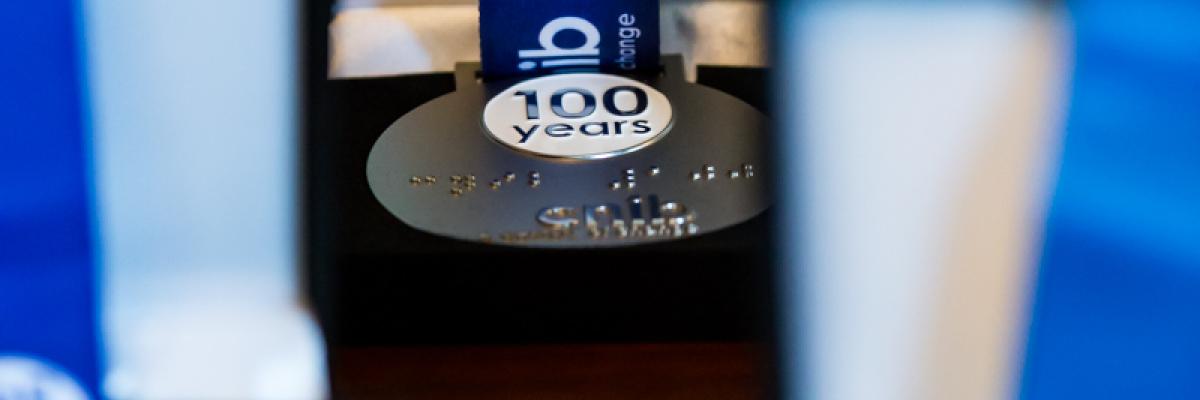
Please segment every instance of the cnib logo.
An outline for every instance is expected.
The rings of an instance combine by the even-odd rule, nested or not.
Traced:
[[[596,66],[600,65],[600,51],[599,47],[601,40],[600,32],[593,24],[584,19],[576,17],[560,17],[546,24],[541,30],[538,36],[538,41],[542,48],[529,50],[519,50],[518,57],[523,60],[518,65],[519,69],[528,71],[540,67],[545,69]],[[579,47],[566,49],[559,47],[554,41],[558,34],[565,31],[575,31],[583,35],[584,41]],[[551,58],[540,62],[529,60]]]
[[[655,88],[635,80],[613,75],[585,73],[555,75],[527,80],[514,85],[492,98],[484,108],[483,121],[487,131],[495,140],[517,150],[543,156],[560,158],[599,159],[625,154],[648,146],[668,132],[673,120],[673,109],[667,97]]]
[[[522,0],[515,2],[507,0],[479,0],[480,38],[483,72],[488,77],[508,77],[567,72],[598,72],[621,73],[640,70],[654,70],[659,68],[660,35],[659,30],[659,2],[643,0]]]

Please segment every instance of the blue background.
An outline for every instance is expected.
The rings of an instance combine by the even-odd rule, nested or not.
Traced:
[[[1072,94],[1059,179],[1047,224],[1021,392],[1025,399],[1200,399],[1200,5],[1196,2],[1071,2],[1070,7],[1075,26],[1076,47]]]
[[[30,357],[59,366],[82,383],[92,396],[96,396],[98,366],[94,274],[92,254],[90,196],[81,61],[78,4],[69,0],[42,0],[9,4],[0,15],[0,125],[0,354]]]

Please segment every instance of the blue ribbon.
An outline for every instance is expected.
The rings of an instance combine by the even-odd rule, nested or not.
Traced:
[[[622,73],[659,69],[659,2],[646,0],[480,0],[480,40],[484,75],[491,77],[537,75],[568,71],[597,71]]]

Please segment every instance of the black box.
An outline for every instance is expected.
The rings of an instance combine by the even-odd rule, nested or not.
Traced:
[[[770,271],[768,261],[769,211],[733,228],[682,240],[617,248],[591,249],[537,249],[501,247],[444,238],[410,228],[386,211],[377,201],[366,184],[365,164],[373,143],[390,124],[419,105],[455,89],[451,72],[378,78],[328,80],[310,85],[309,122],[306,139],[305,210],[309,287],[330,346],[397,346],[443,344],[500,344],[752,341],[763,336],[771,315]],[[765,104],[765,69],[700,66],[697,83],[727,92],[762,110]]]

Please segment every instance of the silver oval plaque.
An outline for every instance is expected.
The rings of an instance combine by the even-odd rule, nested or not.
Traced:
[[[382,133],[368,156],[366,172],[371,191],[386,209],[410,227],[442,236],[504,245],[546,247],[588,247],[629,245],[690,237],[736,225],[761,213],[768,205],[762,143],[767,121],[760,112],[728,94],[684,81],[677,59],[668,74],[644,80],[597,74],[564,74],[516,82],[478,83],[474,77],[477,65],[461,65],[457,74],[457,90],[425,104],[400,118]]]

